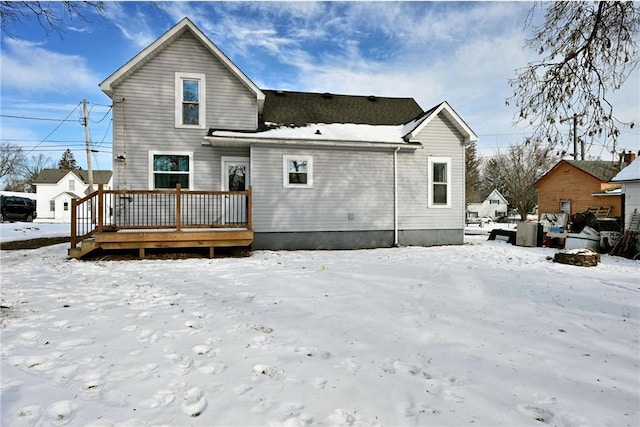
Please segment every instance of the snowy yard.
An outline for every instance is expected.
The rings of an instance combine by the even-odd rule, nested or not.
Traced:
[[[378,426],[636,426],[640,424],[640,263],[604,254],[598,267],[587,268],[551,263],[555,249],[517,247],[498,241],[487,241],[486,236],[468,236],[464,246],[343,251],[255,252],[247,258],[83,262],[66,258],[67,245],[0,253],[2,280],[0,324],[1,342],[1,425],[6,426]]]

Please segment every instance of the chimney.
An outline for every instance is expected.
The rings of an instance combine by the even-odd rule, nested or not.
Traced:
[[[629,164],[635,160],[636,156],[637,155],[630,150],[629,151],[624,153],[623,156],[623,162],[628,165]]]

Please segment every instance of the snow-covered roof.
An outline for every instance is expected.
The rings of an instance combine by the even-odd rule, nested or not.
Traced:
[[[408,144],[404,139],[404,125],[391,126],[387,125],[373,125],[342,123],[317,123],[299,127],[280,126],[260,132],[246,132],[213,130],[209,133],[209,137],[238,138],[247,138],[261,140],[279,139],[288,140],[351,142],[367,142],[401,144]]]
[[[640,181],[640,157],[637,157],[633,162],[623,169],[615,176],[609,181],[613,182],[638,181]]]

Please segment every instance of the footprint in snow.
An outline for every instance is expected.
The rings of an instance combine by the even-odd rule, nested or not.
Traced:
[[[205,374],[214,375],[224,372],[227,368],[226,364],[219,362],[215,362],[217,363],[213,363],[201,366],[197,369],[201,372]]]
[[[279,380],[286,378],[283,370],[279,370],[275,367],[271,365],[260,364],[256,364],[253,368],[254,373],[258,374],[260,376],[264,376],[268,377],[272,379]]]
[[[41,417],[42,413],[41,407],[37,405],[30,405],[19,410],[15,415],[12,420],[11,425],[20,426],[34,426]]]
[[[211,355],[212,350],[213,350],[211,346],[207,345],[196,345],[192,347],[192,351],[197,355],[202,356],[211,356],[215,355],[215,351]]]
[[[181,406],[182,411],[191,417],[197,417],[202,414],[205,410],[207,406],[208,402],[204,397],[204,393],[202,388],[197,387],[193,387],[185,392]]]
[[[72,420],[75,415],[77,408],[77,404],[71,401],[64,400],[66,401],[60,401],[47,406],[44,411],[44,416],[49,419],[49,424],[56,426],[60,426],[68,424]]]
[[[166,355],[166,357],[169,361],[173,363],[176,368],[178,368],[178,373],[181,375],[188,373],[191,369],[193,365],[193,360],[187,356],[177,353],[171,353]]]
[[[331,357],[331,353],[327,351],[322,351],[315,347],[310,347],[302,346],[300,347],[296,347],[291,350],[295,353],[304,355],[308,357],[314,357],[318,356],[323,359],[328,359]]]
[[[343,427],[348,426],[359,425],[358,418],[355,412],[350,412],[344,409],[336,409],[328,418],[332,426],[336,426]]]
[[[175,394],[168,390],[160,390],[154,394],[152,398],[144,400],[138,404],[142,407],[152,409],[154,408],[167,406],[175,401]]]

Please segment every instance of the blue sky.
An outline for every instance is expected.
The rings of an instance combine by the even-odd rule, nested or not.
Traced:
[[[85,98],[89,103],[92,146],[99,151],[92,156],[93,169],[110,169],[112,164],[110,99],[99,90],[98,84],[186,15],[261,88],[380,96],[413,97],[426,110],[444,100],[448,101],[479,136],[478,148],[480,156],[490,156],[512,144],[521,143],[530,131],[512,124],[514,109],[504,105],[511,93],[507,81],[515,75],[515,70],[537,57],[523,47],[528,34],[524,24],[532,2],[293,2],[106,2],[105,19],[88,12],[89,22],[65,19],[62,38],[54,32],[47,34],[33,18],[10,26],[13,37],[3,35],[1,45],[1,141],[21,144],[30,155],[44,153],[56,163],[66,148],[71,148],[79,164],[86,169],[86,156],[80,102]],[[620,120],[640,122],[640,71],[636,70],[619,93],[613,96]],[[640,150],[640,125],[632,129],[624,129],[617,149]],[[608,160],[613,159],[601,140],[594,142],[588,154]]]

